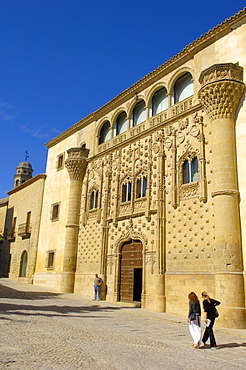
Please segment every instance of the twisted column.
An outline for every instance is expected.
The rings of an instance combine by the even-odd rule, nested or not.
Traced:
[[[236,64],[228,63],[214,65],[202,72],[199,81],[202,86],[199,92],[199,98],[207,113],[211,121],[212,143],[212,152],[213,190],[212,194],[214,205],[215,239],[213,268],[215,272],[215,281],[216,295],[217,299],[222,301],[222,324],[231,327],[245,327],[245,319],[242,254],[239,206],[239,196],[237,174],[235,128],[236,115],[245,86],[242,81],[242,75],[243,69]],[[233,309],[231,306],[237,307],[237,315],[233,314]]]
[[[65,242],[63,264],[61,287],[61,292],[73,292],[77,257],[78,233],[79,225],[81,194],[82,183],[83,181],[87,165],[87,158],[89,153],[89,149],[83,148],[72,148],[67,151],[68,157],[65,162],[65,166],[68,171],[70,179],[70,186],[68,210],[66,228]]]

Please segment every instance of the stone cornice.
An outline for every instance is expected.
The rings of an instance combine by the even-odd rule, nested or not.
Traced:
[[[157,79],[175,69],[180,64],[189,59],[198,52],[220,38],[230,33],[244,22],[246,14],[246,7],[240,11],[228,19],[227,19],[188,45],[179,53],[151,72],[135,83],[97,110],[76,123],[58,136],[46,143],[46,146],[49,148],[55,145],[55,144],[68,137],[75,132],[88,124],[101,117],[118,105],[122,104],[127,100],[134,97],[135,93],[151,84]]]
[[[6,193],[10,195],[11,195],[25,188],[26,187],[27,187],[33,183],[41,179],[46,179],[46,174],[39,174],[35,176],[21,184],[15,188],[11,190],[8,192]]]

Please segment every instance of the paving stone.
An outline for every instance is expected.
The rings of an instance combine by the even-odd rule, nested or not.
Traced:
[[[219,348],[216,352],[209,349],[192,349],[191,340],[185,316],[179,316],[145,310],[121,303],[95,302],[86,297],[70,294],[60,294],[31,285],[27,285],[10,279],[0,279],[0,369],[37,370],[74,370],[78,369],[103,370],[152,369],[178,370],[203,368],[204,369],[246,369],[246,330],[219,328],[215,328],[215,334]]]

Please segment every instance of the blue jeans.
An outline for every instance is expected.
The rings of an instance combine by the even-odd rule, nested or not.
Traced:
[[[95,284],[94,289],[94,299],[99,299],[100,301],[100,286],[96,286]]]

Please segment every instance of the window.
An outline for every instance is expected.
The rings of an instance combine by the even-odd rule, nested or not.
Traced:
[[[31,216],[31,212],[29,212],[27,213],[26,224],[26,232],[29,233],[30,233],[31,227],[30,226]]]
[[[165,88],[161,88],[155,93],[152,99],[152,116],[153,116],[163,111],[168,108],[168,101],[167,92]]]
[[[186,74],[178,78],[174,86],[173,93],[173,103],[175,104],[187,98],[192,95],[193,95],[194,92],[193,85],[192,77],[190,73],[186,73]]]
[[[64,165],[64,154],[60,154],[57,159],[57,170],[62,169]]]
[[[98,208],[98,191],[92,191],[90,199],[90,209],[94,209]]]
[[[136,198],[141,198],[146,197],[147,189],[147,178],[148,177],[144,176],[138,179],[137,180],[136,186],[137,188],[136,194]]]
[[[20,270],[19,277],[26,277],[27,264],[28,256],[27,251],[23,251],[21,256],[20,265]]]
[[[99,140],[99,144],[103,143],[109,140],[110,138],[110,122],[108,121],[106,121],[103,125],[100,131]]]
[[[53,250],[51,251],[47,251],[46,260],[46,268],[49,269],[53,269],[54,267],[54,263],[55,251]]]
[[[133,110],[132,125],[135,126],[141,123],[146,120],[146,114],[145,103],[143,100],[136,104]]]
[[[51,207],[51,220],[53,221],[57,221],[59,217],[59,205],[61,204],[57,203],[55,205],[54,203]]]
[[[131,183],[128,179],[127,182],[125,182],[122,186],[122,202],[126,202],[131,200]]]
[[[183,164],[183,183],[185,184],[193,182],[198,181],[198,161],[197,157],[195,157],[191,160],[185,160]]]
[[[125,112],[123,112],[119,114],[116,120],[116,122],[114,128],[114,136],[118,135],[126,131],[127,129],[127,116]]]

